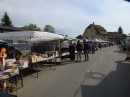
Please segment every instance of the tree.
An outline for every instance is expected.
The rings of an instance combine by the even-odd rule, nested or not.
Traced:
[[[122,30],[121,25],[118,29],[118,33],[123,34],[123,28]]]
[[[65,37],[68,37],[68,35],[65,35]]]
[[[30,25],[26,25],[22,27],[21,28],[29,30],[37,31],[41,31],[42,30],[38,27],[37,26],[36,24],[28,24]]]
[[[6,11],[5,14],[4,14],[2,19],[1,20],[1,24],[4,25],[9,26],[13,26],[12,22],[11,22],[10,18],[7,13]]]
[[[122,35],[125,37],[127,37],[127,35],[125,34]]]
[[[55,33],[55,28],[53,26],[49,25],[45,25],[44,28],[45,33],[46,32]]]
[[[82,39],[82,35],[81,34],[76,37],[78,39]]]

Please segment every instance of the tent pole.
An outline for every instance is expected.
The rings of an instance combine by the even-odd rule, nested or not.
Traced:
[[[60,62],[61,60],[61,54],[60,47],[61,49],[60,39],[58,40],[59,48],[59,52]]]
[[[29,47],[30,50],[30,54],[31,52],[31,36],[30,39],[30,49]]]

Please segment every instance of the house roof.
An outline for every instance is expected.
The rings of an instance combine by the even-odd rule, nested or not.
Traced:
[[[14,27],[2,25],[0,25],[0,29],[4,29],[11,30],[23,31],[27,30],[26,31],[28,30],[17,27]]]
[[[124,35],[117,32],[108,32],[110,36],[124,36]]]
[[[108,34],[104,27],[103,27],[99,25],[91,24],[85,29],[90,28],[92,28],[93,31],[98,34]]]
[[[96,29],[100,29],[102,31],[106,31],[102,26],[98,25],[93,25]]]

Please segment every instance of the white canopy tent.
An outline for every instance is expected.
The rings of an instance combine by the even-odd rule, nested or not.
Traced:
[[[99,42],[103,42],[103,40],[99,39],[98,38]]]
[[[126,41],[130,41],[130,37],[128,37],[127,36]]]
[[[64,39],[64,36],[58,34],[46,32],[34,31],[17,31],[15,32],[1,33],[0,34],[0,39],[16,40],[29,41],[33,42],[40,41],[48,41],[55,40]]]
[[[98,39],[94,39],[93,42],[99,42],[99,40]]]
[[[33,31],[15,31],[15,32],[1,33],[0,34],[0,39],[3,40],[1,39],[8,40],[19,40],[26,41],[30,42],[30,50],[31,48],[31,43],[45,41],[50,41],[57,40],[59,45],[59,53],[60,51],[60,39],[64,39],[66,37],[58,34],[47,32]],[[61,56],[60,57],[61,59]]]

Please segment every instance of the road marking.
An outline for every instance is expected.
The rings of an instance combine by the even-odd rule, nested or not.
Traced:
[[[100,58],[104,57],[102,56],[104,55],[100,56]]]
[[[101,56],[99,57],[102,58],[104,54]],[[106,53],[106,52],[105,51],[105,53]]]
[[[95,62],[94,66],[98,63],[96,62]]]
[[[93,65],[90,67],[93,68]]]
[[[91,66],[91,69],[95,66],[97,62],[95,62],[95,64]]]
[[[91,69],[98,63],[96,62],[95,61],[94,65],[91,66]],[[104,54],[101,56],[99,57],[102,58]],[[89,72],[91,70],[86,71]],[[106,53],[106,52],[105,51],[105,53]]]
[[[90,70],[86,71],[89,72],[90,72]]]

